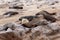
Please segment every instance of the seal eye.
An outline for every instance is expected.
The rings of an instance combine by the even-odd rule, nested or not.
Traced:
[[[22,21],[22,19],[19,19],[19,21]]]

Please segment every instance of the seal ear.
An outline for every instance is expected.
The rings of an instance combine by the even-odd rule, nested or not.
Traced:
[[[29,23],[29,20],[27,19],[22,19],[22,24]]]

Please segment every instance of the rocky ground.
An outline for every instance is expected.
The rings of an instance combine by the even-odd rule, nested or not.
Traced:
[[[28,0],[30,1],[26,0],[0,0],[0,40],[60,40],[60,0]]]

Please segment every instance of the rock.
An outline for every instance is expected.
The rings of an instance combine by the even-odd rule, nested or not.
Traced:
[[[59,22],[60,18],[60,13],[58,13],[54,16]]]
[[[0,31],[2,31],[6,29],[6,27],[2,26],[0,26]]]
[[[21,38],[17,36],[18,35],[12,32],[6,32],[8,33],[4,33],[0,34],[0,40],[23,40]]]
[[[3,30],[9,31],[10,30],[17,32],[15,31],[20,32],[25,32],[29,30],[29,28],[27,28],[21,25],[21,24],[12,23],[8,23],[2,26],[7,27]]]
[[[49,35],[55,35],[59,33],[60,31],[60,25],[57,23],[49,23],[48,26],[51,30],[53,30],[52,34]]]
[[[34,31],[36,32],[32,33],[31,38],[33,40],[38,40],[36,39],[40,40],[39,39],[38,37],[42,34],[38,31]]]
[[[50,38],[43,34],[42,35],[40,31],[36,31],[30,35],[30,39],[35,40],[50,40]]]
[[[52,30],[45,26],[38,26],[32,29],[33,32],[37,31],[41,31],[40,32],[47,35],[52,33]]]
[[[40,38],[40,40],[52,40],[50,38],[45,35],[41,35]]]
[[[49,27],[53,30],[55,31],[56,30],[60,30],[60,27],[58,23],[49,23],[48,26]]]
[[[15,25],[15,23],[8,23],[2,26],[6,27],[6,29],[11,28],[13,30],[17,27],[19,26]]]
[[[9,28],[8,27],[7,32],[12,32],[12,30],[13,29]]]
[[[27,19],[22,19],[21,24],[29,23],[29,20]]]

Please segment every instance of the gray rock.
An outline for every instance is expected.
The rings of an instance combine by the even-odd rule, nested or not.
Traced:
[[[20,24],[12,23],[8,23],[4,25],[3,26],[7,28],[11,28],[13,30],[16,28],[18,28],[22,26]]]
[[[8,28],[7,31],[8,32],[12,31],[12,29]]]
[[[16,33],[16,31],[19,32],[25,32],[29,30],[29,28],[26,28],[21,25],[21,24],[12,23],[8,23],[3,26],[7,28],[6,30],[8,31],[8,28],[10,30],[14,30]]]
[[[2,31],[6,29],[6,27],[2,26],[0,26],[0,31]]]
[[[53,31],[52,30],[45,26],[38,26],[34,28],[33,27],[32,32],[39,31],[44,34],[49,34]]]
[[[49,27],[53,30],[60,30],[60,28],[59,24],[55,23],[49,23],[48,26]]]

